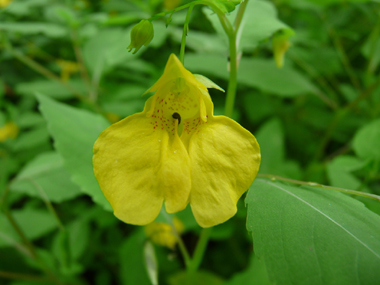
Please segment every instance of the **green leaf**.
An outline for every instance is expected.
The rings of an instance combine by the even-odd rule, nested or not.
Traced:
[[[70,180],[70,174],[63,166],[63,160],[59,154],[54,152],[50,152],[41,154],[31,161],[21,170],[13,181],[10,186],[11,190],[27,194],[31,196],[41,198],[42,195],[46,195],[49,200],[55,202],[61,202],[75,197],[82,194],[79,187]]]
[[[100,77],[104,73],[110,70],[115,66],[124,62],[130,59],[136,58],[138,56],[127,52],[126,48],[130,40],[129,38],[130,30],[126,30],[118,28],[109,28],[101,31],[89,40],[85,45],[83,49],[83,54],[86,64],[94,75],[95,76]]]
[[[45,124],[45,122],[43,118],[39,113],[35,112],[24,112],[20,114],[15,121],[15,122],[19,128],[27,128]]]
[[[68,237],[69,253],[66,253],[74,260],[78,259],[85,253],[86,249],[89,245],[90,231],[90,226],[88,220],[84,219],[81,217],[66,225],[66,230]],[[62,254],[60,252],[61,249],[59,243],[59,237],[60,233],[57,233],[53,242],[52,250],[55,254],[55,256],[59,256],[61,258]]]
[[[45,125],[41,125],[43,126],[38,126],[38,127],[26,132],[22,132],[15,140],[15,141],[12,145],[13,150],[16,151],[26,150],[45,144],[49,143],[49,135],[48,130],[47,130]]]
[[[269,278],[278,284],[374,284],[375,279],[380,281],[380,217],[366,208],[363,204],[352,198],[341,193],[313,188],[288,186],[282,183],[256,179],[247,195],[246,201],[248,208],[247,229],[252,232],[255,251],[259,258],[263,258],[267,267]]]
[[[274,118],[267,122],[259,129],[255,135],[258,142],[260,146],[261,156],[262,158],[259,172],[267,174],[269,173],[277,175],[282,176],[290,177],[295,179],[299,179],[301,175],[300,167],[295,161],[285,160],[285,137],[283,129],[281,123],[278,119]]]
[[[92,151],[93,145],[100,133],[102,131],[110,125],[102,116],[91,113],[85,110],[77,109],[55,101],[38,93],[37,97],[40,104],[40,110],[48,124],[48,128],[54,140],[55,147],[63,159],[64,165],[71,175],[72,181],[81,187],[83,192],[91,196],[94,201],[108,210],[112,210],[111,207],[101,191],[93,173],[92,160]]]
[[[264,92],[269,93],[283,97],[293,97],[304,94],[314,94],[318,92],[315,86],[305,77],[300,73],[291,67],[286,65],[280,69],[277,68],[273,60],[262,59],[242,58],[239,65],[238,74],[238,82],[247,86],[256,88]],[[202,74],[211,75],[228,80],[227,58],[219,55],[211,54],[188,54],[185,59],[185,66],[194,73],[194,72],[198,72]]]
[[[33,240],[41,237],[55,229],[57,226],[56,220],[54,218],[50,213],[46,211],[26,208],[19,210],[14,210],[11,212],[15,220],[22,230],[28,239]],[[14,243],[20,241],[20,237],[4,215],[0,215],[0,247],[5,246],[9,246],[14,245]]]
[[[36,92],[39,92],[53,98],[58,99],[68,99],[76,96],[69,90],[64,87],[59,83],[55,81],[49,80],[36,80],[31,82],[25,82],[19,83],[16,87],[16,92],[26,96],[34,96]],[[67,83],[81,93],[86,93],[87,91],[85,84],[82,80],[69,80]]]
[[[377,119],[366,125],[359,130],[355,135],[353,141],[353,146],[354,150],[358,156],[364,159],[371,159],[380,160],[380,119]]]
[[[43,23],[31,22],[13,23],[9,22],[7,23],[0,23],[0,31],[5,31],[19,33],[23,35],[36,34],[40,33],[44,34],[48,37],[58,38],[59,37],[63,37],[67,35],[67,30],[63,27],[59,25],[52,23]]]
[[[144,263],[144,255],[143,248],[146,237],[144,231],[140,227],[136,232],[131,235],[123,244],[120,249],[120,263],[121,267],[120,271],[122,283],[126,285],[132,284],[147,285],[151,284]]]
[[[327,174],[330,182],[332,186],[356,190],[359,188],[362,182],[350,172],[361,169],[365,165],[366,161],[362,161],[355,157],[351,156],[339,156],[327,164]]]

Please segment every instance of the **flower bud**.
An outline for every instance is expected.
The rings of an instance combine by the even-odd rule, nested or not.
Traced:
[[[274,57],[277,67],[280,68],[283,66],[285,53],[291,45],[291,44],[288,39],[293,34],[289,32],[282,32],[273,36],[272,43],[273,47]]]
[[[130,51],[134,48],[133,54],[137,52],[141,47],[143,45],[147,46],[151,41],[153,39],[154,33],[153,27],[152,23],[148,20],[144,19],[145,20],[142,20],[136,25],[132,28],[131,35],[131,42],[129,46],[126,48]]]

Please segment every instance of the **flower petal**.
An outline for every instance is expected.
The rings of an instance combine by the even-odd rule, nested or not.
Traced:
[[[207,123],[201,125],[198,131],[186,138],[186,134],[180,139],[188,140],[189,151],[189,155],[191,159],[192,185],[190,200],[190,204],[195,218],[201,227],[210,227],[223,222],[230,218],[236,213],[237,209],[236,204],[240,197],[249,187],[253,181],[259,169],[261,159],[259,146],[254,136],[234,121],[224,116],[210,117]]]
[[[146,116],[146,111],[152,101],[148,100],[144,112],[130,116],[103,131],[94,145],[94,153],[93,162],[95,175],[104,194],[114,210],[115,216],[127,223],[139,225],[144,225],[153,221],[157,216],[161,208],[164,198],[167,212],[175,212],[184,209],[187,205],[191,186],[189,160],[187,152],[176,132],[170,133],[159,128],[153,128],[152,120],[158,119]]]

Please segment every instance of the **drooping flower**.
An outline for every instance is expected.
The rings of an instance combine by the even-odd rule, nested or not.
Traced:
[[[145,232],[148,238],[154,243],[158,245],[167,247],[173,250],[178,241],[178,239],[175,234],[172,225],[162,222],[153,222],[144,227]],[[173,217],[173,225],[175,228],[175,230],[179,235],[183,233],[185,229],[184,225],[180,219]]]
[[[12,139],[16,138],[19,132],[19,129],[17,125],[13,122],[9,122],[5,124],[6,125],[0,127],[0,142],[3,142],[10,138],[11,139]]]
[[[252,134],[227,116],[213,116],[213,104],[207,89],[219,87],[203,76],[195,75],[186,70],[176,56],[171,54],[162,77],[148,90],[156,93],[146,101],[143,112],[132,115],[112,125],[101,133],[94,146],[93,166],[95,175],[105,196],[110,203],[117,217],[127,223],[139,225],[149,224],[157,217],[164,201],[167,213],[173,213],[183,210],[189,202],[195,218],[200,226],[209,227],[224,222],[233,216],[237,210],[236,203],[252,183],[258,171],[261,159],[259,145]]]

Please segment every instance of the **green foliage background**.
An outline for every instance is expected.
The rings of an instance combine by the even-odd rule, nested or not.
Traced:
[[[241,55],[238,72],[238,88],[233,118],[255,135],[261,147],[262,159],[259,175],[244,198],[239,201],[237,215],[225,223],[214,227],[199,271],[189,280],[180,252],[155,245],[159,284],[377,284],[380,279],[380,202],[316,187],[284,182],[272,175],[380,195],[380,5],[377,1],[299,0],[250,0],[246,9],[238,44]],[[150,284],[143,251],[147,238],[142,228],[125,224],[115,218],[93,175],[92,164],[92,146],[101,131],[114,122],[143,109],[145,98],[140,97],[160,76],[170,53],[178,54],[186,11],[175,12],[168,27],[164,18],[153,21],[155,34],[153,41],[134,55],[127,52],[131,28],[136,23],[164,10],[176,1],[98,0],[15,0],[0,10],[0,192],[2,196],[0,222],[0,283],[16,285],[33,284]],[[190,72],[204,74],[226,90],[228,85],[228,40],[215,14],[206,6],[196,6],[191,16],[186,45],[185,66]],[[274,64],[271,39],[278,31],[295,31],[290,40],[292,44],[285,57],[285,66],[280,69]],[[186,225],[182,238],[190,252],[194,251],[201,230],[188,210],[175,214]],[[210,89],[216,114],[223,114],[226,94]],[[5,126],[12,121],[19,131],[15,138],[5,138]],[[237,9],[227,17],[234,19]]]

